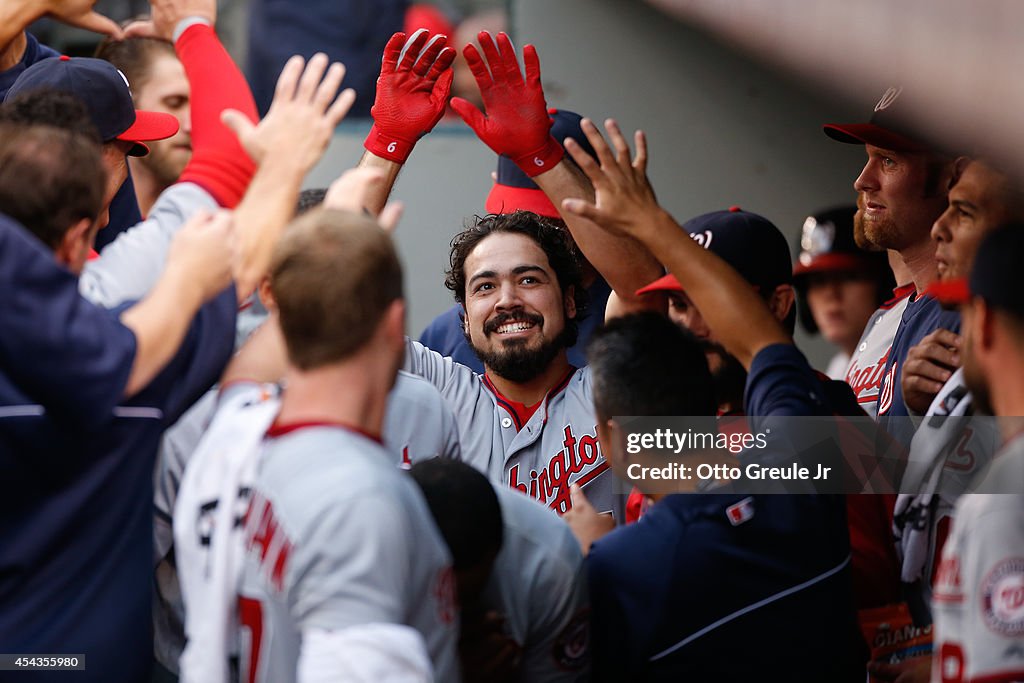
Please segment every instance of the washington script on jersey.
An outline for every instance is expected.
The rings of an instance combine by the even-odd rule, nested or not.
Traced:
[[[577,440],[571,425],[566,425],[563,430],[564,438],[563,449],[551,457],[547,465],[537,470],[530,469],[528,481],[520,482],[520,464],[513,465],[509,471],[509,485],[515,488],[561,513],[567,512],[571,505],[569,482],[571,476],[581,472],[589,466],[597,464],[592,470],[574,482],[582,487],[594,480],[608,469],[608,464],[603,459],[597,437],[595,424],[593,434],[585,433]]]

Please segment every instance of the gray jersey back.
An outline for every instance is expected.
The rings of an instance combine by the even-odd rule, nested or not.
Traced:
[[[589,675],[589,603],[582,555],[578,543],[566,523],[550,510],[520,492],[498,484],[496,488],[503,516],[504,541],[483,597],[486,606],[504,615],[506,632],[524,648],[518,679],[523,683],[549,683],[587,680]]]
[[[154,604],[155,653],[158,661],[172,672],[177,672],[179,659],[184,645],[184,615],[177,574],[171,549],[173,545],[172,516],[180,484],[186,468],[217,408],[217,390],[211,390],[165,433],[157,460],[155,477],[154,562],[156,574]],[[388,398],[383,435],[390,462],[405,468],[410,464],[435,457],[460,458],[460,450],[457,430],[452,412],[435,388],[423,379],[401,371]],[[278,400],[276,387],[267,385],[266,400]],[[207,507],[199,519],[209,519],[214,513],[209,501],[202,501]]]
[[[505,400],[488,387],[481,375],[407,338],[405,369],[426,379],[440,391],[455,415],[461,440],[463,460],[480,470],[493,482],[505,483],[533,497],[561,514],[571,509],[569,485],[576,482],[583,487],[589,500],[599,512],[618,511],[612,485],[612,475],[598,445],[590,375],[587,368],[577,370],[553,389],[525,424],[518,424],[518,417]]]
[[[911,289],[904,296],[879,308],[870,318],[859,342],[851,357],[849,366],[846,373],[846,381],[852,388],[859,404],[872,418],[877,417],[877,404],[885,368],[894,338],[910,298]]]
[[[392,465],[383,447],[361,434],[335,426],[308,426],[266,440],[245,525],[247,550],[243,571],[239,616],[241,627],[241,679],[272,683],[288,683],[295,680],[303,629],[337,630],[373,623],[403,624],[418,630],[426,643],[438,681],[459,680],[457,653],[458,621],[454,599],[454,582],[448,551],[414,482]]]

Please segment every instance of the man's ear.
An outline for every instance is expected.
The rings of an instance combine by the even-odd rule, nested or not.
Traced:
[[[972,322],[975,327],[972,331],[975,342],[975,352],[981,351],[990,352],[994,346],[995,336],[996,312],[979,297],[974,300]]]
[[[270,285],[270,279],[268,276],[264,276],[261,280],[257,288],[257,294],[259,299],[262,304],[269,312],[273,312],[277,310],[276,301],[273,295]]]
[[[947,191],[953,187],[959,180],[963,172],[971,161],[969,157],[960,156],[955,159],[952,165],[952,169],[947,188]]]
[[[73,270],[83,264],[93,244],[94,234],[91,229],[94,224],[93,220],[86,218],[82,218],[71,226],[65,233],[60,242],[54,250],[56,260],[61,264]]]
[[[623,462],[628,461],[626,434],[619,423],[613,417],[599,422],[597,426],[599,443],[605,458],[610,461]]]
[[[575,298],[575,286],[571,285],[564,291],[563,300],[565,315],[566,319],[575,319],[577,314]]]
[[[390,303],[382,321],[383,330],[388,340],[397,340],[404,348],[405,336],[406,308],[404,299],[399,298]]]
[[[786,319],[795,304],[795,291],[792,285],[784,284],[776,287],[767,303],[774,317],[781,322]]]

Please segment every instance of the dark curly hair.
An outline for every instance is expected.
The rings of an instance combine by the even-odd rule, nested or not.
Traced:
[[[528,211],[519,210],[513,213],[475,216],[472,224],[452,239],[450,257],[450,268],[446,270],[445,286],[452,291],[456,301],[465,308],[466,280],[465,261],[475,248],[488,236],[498,233],[522,234],[536,242],[546,255],[563,293],[571,286],[577,315],[573,320],[566,319],[567,329],[571,329],[571,339],[567,346],[575,344],[577,323],[586,312],[588,301],[587,292],[583,285],[579,251],[570,233],[561,221],[552,220]]]

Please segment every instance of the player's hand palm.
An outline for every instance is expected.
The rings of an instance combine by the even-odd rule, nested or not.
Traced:
[[[118,39],[122,36],[122,32],[117,23],[93,10],[96,0],[50,0],[46,5],[46,14],[51,17],[64,23]]]
[[[189,17],[201,17],[207,20],[211,25],[215,25],[217,14],[217,5],[216,0],[151,0],[151,17],[152,35],[167,41],[172,40],[174,30],[179,22]],[[130,27],[133,34],[139,34],[138,28]]]
[[[479,86],[486,113],[482,112],[464,98],[452,98],[452,107],[493,151],[511,158],[529,175],[535,175],[549,169],[563,157],[562,148],[550,135],[552,120],[549,115],[540,79],[539,59],[533,45],[527,45],[523,51],[524,77],[510,39],[503,33],[498,33],[497,42],[485,31],[477,36],[487,60],[486,64],[477,49],[471,44],[464,48],[465,59]]]
[[[433,129],[444,113],[454,74],[450,67],[455,57],[455,51],[447,47],[447,38],[439,34],[428,41],[428,32],[422,28],[406,41],[404,33],[396,33],[388,42],[384,51],[380,76],[377,81],[376,99],[371,111],[376,126],[390,134],[414,140]]]
[[[345,73],[344,65],[336,63],[327,68],[328,58],[319,52],[306,63],[300,56],[292,57],[285,66],[278,81],[273,101],[267,114],[256,126],[240,112],[228,109],[222,116],[223,122],[236,133],[241,144],[258,165],[271,155],[278,162],[286,162],[295,166],[304,174],[319,161],[337,126],[347,113],[355,99],[355,92],[348,88],[335,98]]]
[[[615,121],[610,119],[604,123],[615,150],[609,146],[591,120],[582,119],[581,127],[598,156],[596,160],[585,152],[580,145],[570,139],[565,142],[566,149],[592,183],[595,191],[595,201],[590,203],[580,199],[568,199],[563,202],[563,209],[585,217],[611,232],[634,236],[637,231],[654,224],[652,216],[660,210],[655,194],[646,174],[647,149],[645,136],[639,130],[635,135],[636,155],[631,159],[629,146]]]

